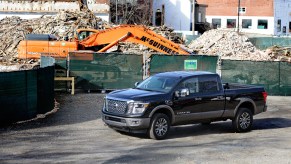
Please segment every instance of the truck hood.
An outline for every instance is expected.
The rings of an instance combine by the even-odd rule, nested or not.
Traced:
[[[120,98],[128,100],[133,100],[138,101],[142,99],[144,101],[149,101],[154,99],[157,100],[157,98],[165,97],[163,96],[167,94],[165,93],[153,91],[151,91],[136,89],[126,89],[124,90],[119,90],[112,92],[107,95],[108,98],[115,98],[120,99]]]

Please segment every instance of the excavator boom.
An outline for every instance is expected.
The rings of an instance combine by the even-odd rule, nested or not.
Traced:
[[[177,44],[155,33],[149,29],[143,26],[133,25],[121,25],[116,27],[101,31],[98,32],[91,35],[85,39],[79,42],[79,44],[85,47],[92,47],[100,45],[104,45],[108,44],[111,45],[107,47],[107,46],[97,52],[103,52],[110,48],[112,46],[113,46],[122,41],[127,41],[129,42],[141,44],[146,46],[159,52],[166,54],[190,54],[190,53],[183,49]]]
[[[38,59],[41,55],[54,56],[52,57],[64,58],[68,56],[68,52],[82,50],[88,50],[100,52],[106,52],[110,48],[120,42],[130,42],[144,45],[161,53],[166,54],[191,54],[185,50],[175,43],[157,34],[151,30],[143,26],[137,25],[121,25],[116,27],[115,27],[104,30],[84,29],[78,29],[74,40],[68,41],[61,41],[53,40],[50,35],[40,34],[33,34],[25,40],[20,42],[18,49],[18,58],[25,58],[23,59],[31,58]]]

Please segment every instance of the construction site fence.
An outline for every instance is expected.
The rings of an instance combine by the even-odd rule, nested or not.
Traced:
[[[226,82],[236,83],[249,84],[264,86],[269,95],[274,95],[291,96],[291,63],[285,62],[278,62],[280,61],[275,62],[267,61],[263,62],[263,61],[259,62],[255,61],[243,61],[225,60],[221,60],[221,76],[223,81]]]
[[[217,66],[218,56],[195,55],[171,55],[155,54],[151,56],[149,66],[149,71],[150,75],[151,75],[162,72],[173,71],[182,71],[186,70],[193,71],[203,71],[216,72]]]
[[[89,91],[94,90],[112,90],[125,88],[129,88],[134,86],[135,82],[143,80],[143,55],[128,54],[116,53],[79,53],[71,52],[66,59],[56,59],[56,76],[66,76],[75,77],[75,88]],[[59,82],[55,85],[60,89],[65,86]]]
[[[249,39],[252,44],[257,48],[263,50],[267,49],[269,47],[275,46],[286,47],[290,47],[291,45],[291,38],[285,37],[250,37]]]
[[[43,114],[51,111],[54,107],[55,102],[54,99],[54,65],[44,67],[31,70],[16,71],[10,72],[0,72],[0,107],[1,105],[0,114],[0,124],[13,123],[19,121],[28,120],[34,118],[39,114]]]
[[[129,88],[134,87],[135,82],[141,81],[147,77],[161,72],[172,71],[182,71],[184,70],[218,72],[217,73],[221,74],[223,82],[250,84],[264,86],[270,95],[291,95],[291,78],[290,74],[291,70],[291,64],[286,62],[275,62],[267,61],[263,62],[249,61],[225,60],[219,60],[219,56],[195,55],[183,55],[147,54],[141,55],[117,53],[86,53],[82,54],[78,53],[70,53],[69,57],[65,59],[56,59],[56,76],[66,76],[75,77],[75,88],[86,90],[111,90]]]
[[[156,54],[150,55],[146,54],[142,55],[133,54],[113,53],[80,53],[70,52],[68,58],[56,59],[56,76],[66,76],[75,77],[75,89],[92,90],[111,90],[128,88],[132,88],[136,82],[141,81],[147,77],[156,73],[169,71],[196,70],[204,70],[214,72],[216,71],[217,56],[187,55],[172,55]],[[57,81],[56,86],[60,89],[68,86]]]

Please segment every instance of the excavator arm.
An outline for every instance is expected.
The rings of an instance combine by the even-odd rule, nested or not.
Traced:
[[[84,47],[92,47],[102,45],[107,45],[98,51],[99,52],[104,52],[113,46],[119,43],[120,42],[128,41],[129,42],[141,44],[146,46],[159,52],[166,54],[190,54],[190,53],[183,49],[177,44],[155,33],[151,30],[143,26],[137,25],[121,25],[116,27],[101,31],[98,32],[91,35],[78,43]]]
[[[63,58],[67,56],[69,52],[73,51],[84,50],[88,50],[100,52],[106,52],[110,48],[120,42],[126,41],[144,45],[148,47],[164,54],[191,54],[183,49],[177,44],[155,33],[147,28],[143,26],[133,25],[123,25],[100,31],[93,29],[78,29],[74,40],[66,41],[59,41],[53,40],[46,34],[31,34],[31,36],[27,37],[26,40],[21,41],[18,47],[18,58],[27,59],[29,58],[34,59],[39,59],[41,55],[45,55]]]

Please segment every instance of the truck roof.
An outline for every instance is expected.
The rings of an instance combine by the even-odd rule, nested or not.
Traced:
[[[187,77],[199,75],[214,75],[215,73],[204,71],[174,71],[170,72],[165,72],[156,74],[155,76],[159,76],[172,77],[178,77],[176,78],[183,77]]]

